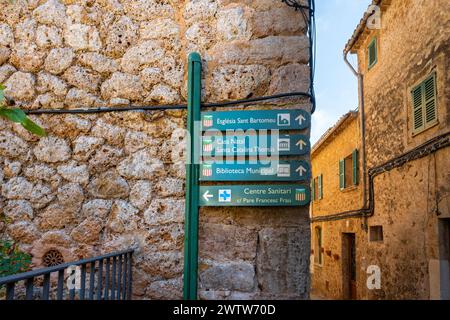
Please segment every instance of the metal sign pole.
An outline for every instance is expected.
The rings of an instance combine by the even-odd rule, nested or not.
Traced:
[[[199,125],[200,119],[201,89],[201,58],[199,54],[194,52],[189,55],[188,62],[188,107],[187,126],[189,137],[186,170],[186,193],[185,216],[185,231],[184,254],[184,288],[183,292],[185,300],[197,300],[197,295],[198,256],[198,230],[199,208],[199,149],[197,145],[201,139],[195,136],[199,131],[195,129],[195,124]]]

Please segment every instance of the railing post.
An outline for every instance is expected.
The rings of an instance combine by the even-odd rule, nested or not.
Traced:
[[[8,283],[6,286],[6,300],[14,300],[14,296],[15,284],[14,282],[12,283]]]
[[[102,292],[103,274],[103,260],[102,258],[99,262],[98,272],[97,277],[97,293],[96,291],[97,296],[97,300],[101,300],[102,296]]]
[[[128,269],[128,278],[127,295],[127,299],[130,300],[131,300],[132,292],[132,254],[134,253],[130,252],[129,254]]]
[[[57,291],[57,300],[61,300],[63,299],[64,283],[64,268],[63,270],[59,270],[58,273]]]
[[[199,208],[198,204],[199,190],[198,180],[199,160],[198,148],[199,140],[196,136],[198,129],[196,131],[195,124],[199,125],[200,121],[201,87],[201,56],[197,53],[192,53],[189,55],[188,68],[188,106],[187,127],[189,135],[189,144],[187,147],[186,182],[185,229],[184,260],[184,299],[189,300],[193,300],[197,299],[198,248],[198,226]]]

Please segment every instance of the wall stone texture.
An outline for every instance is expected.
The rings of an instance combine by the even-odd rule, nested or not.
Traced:
[[[343,257],[344,252],[343,235],[347,233],[354,234],[356,239],[356,299],[448,299],[449,286],[448,279],[448,234],[444,233],[450,217],[450,149],[446,147],[422,158],[410,161],[399,167],[379,174],[373,179],[374,209],[373,216],[366,218],[354,218],[314,223],[313,227],[322,226],[324,261],[323,266],[314,266],[313,289],[323,296],[336,299],[348,298],[343,280],[346,267]],[[434,138],[447,133],[450,127],[449,96],[450,34],[448,14],[450,3],[444,0],[426,1],[422,0],[410,1],[382,1],[381,29],[365,30],[351,52],[357,54],[359,72],[364,76],[364,87],[367,169],[374,168],[409,151]],[[438,123],[417,135],[412,133],[412,108],[411,89],[435,71],[436,74]],[[324,215],[360,208],[361,190],[354,191],[353,203],[347,199],[348,193],[336,194],[340,191],[336,188],[335,196],[328,200],[325,192],[322,204],[313,204],[314,214]],[[381,289],[371,290],[367,286],[368,266],[379,266],[381,271]],[[367,48],[375,36],[377,38],[378,60],[374,67],[368,68]],[[383,241],[370,241],[370,228],[374,226],[381,226],[383,231]],[[331,158],[336,151],[341,149],[342,140],[336,139],[334,147],[326,153]],[[352,144],[359,134],[357,130],[352,131],[354,139],[347,139]],[[336,163],[334,180],[336,187],[338,167]],[[346,138],[345,131],[340,138]],[[335,254],[341,256],[337,260]]]
[[[157,1],[153,0],[18,0],[4,1],[0,15],[0,81],[6,85],[5,94],[23,109],[63,109],[184,103],[186,99],[187,55],[197,50],[203,58],[203,101],[217,101],[293,91],[309,91],[309,46],[304,22],[300,13],[275,0],[240,1],[226,0]],[[42,267],[42,255],[56,247],[68,261],[131,247],[135,248],[133,297],[139,299],[182,298],[185,175],[184,156],[185,111],[155,111],[94,114],[41,115],[30,117],[48,131],[48,137],[40,138],[30,134],[18,125],[0,119],[0,212],[9,222],[0,224],[0,237],[16,240],[22,249],[32,254],[35,267]],[[263,297],[300,299],[308,297],[309,232],[307,207],[300,209],[284,209],[277,212],[267,209],[207,209],[201,211],[199,290],[202,299],[251,298]],[[263,107],[299,106],[309,111],[311,106],[308,100],[290,100],[282,105],[267,105]]]
[[[450,125],[450,114],[448,104],[450,93],[448,86],[450,58],[448,9],[450,5],[446,0],[430,1],[403,1],[395,0],[389,5],[382,16],[384,28],[373,30],[360,43],[360,47],[357,51],[360,71],[365,79],[367,168],[377,166],[438,136],[448,132]],[[383,243],[368,243],[362,269],[371,264],[378,265],[383,269],[383,284],[381,290],[367,290],[362,282],[359,289],[361,297],[372,299],[436,299],[449,290],[448,281],[441,280],[445,273],[443,265],[449,259],[444,248],[449,246],[441,229],[450,214],[450,151],[448,147],[428,156],[408,163],[399,168],[376,177],[374,182],[375,204],[374,216],[368,220],[369,226],[382,225],[385,239]],[[417,135],[412,134],[412,107],[411,88],[436,71],[438,124]],[[378,62],[370,71],[367,67],[367,45],[374,35],[379,37],[379,51]]]

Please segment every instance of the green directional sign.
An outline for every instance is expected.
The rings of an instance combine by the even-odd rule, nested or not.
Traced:
[[[235,163],[224,163],[202,164],[200,167],[200,181],[303,181],[309,178],[310,174],[310,168],[308,163],[304,161],[274,161],[268,164],[255,164],[247,163],[243,164]]]
[[[257,110],[235,111],[209,112],[202,112],[202,130],[216,129],[220,131],[241,129],[246,130],[250,129],[261,130],[265,129],[270,130],[276,129],[281,130],[300,130],[308,128],[311,122],[311,116],[307,111],[298,109],[300,110]]]
[[[253,156],[276,155],[304,155],[308,153],[310,149],[310,144],[309,140],[305,135],[295,134],[285,134],[283,135],[274,136],[266,135],[225,135],[221,136],[217,135],[211,136],[204,136],[202,139],[202,155],[206,157],[223,156]]]
[[[200,186],[200,197],[199,202],[201,206],[306,206],[310,201],[310,191],[307,187],[295,185],[225,185],[221,186]]]

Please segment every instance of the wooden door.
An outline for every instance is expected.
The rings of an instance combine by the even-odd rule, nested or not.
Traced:
[[[344,233],[342,240],[342,258],[343,256],[342,265],[342,282],[343,286],[342,290],[344,299],[357,299],[357,284],[356,269],[357,271],[356,262],[356,245],[355,234],[351,233]]]

